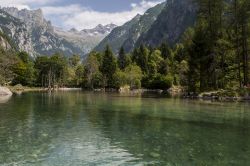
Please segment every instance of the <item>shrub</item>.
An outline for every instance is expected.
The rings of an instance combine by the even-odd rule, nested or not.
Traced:
[[[169,75],[167,76],[159,74],[158,74],[154,76],[148,76],[143,78],[143,87],[150,89],[163,89],[163,90],[171,88],[171,87],[173,83],[173,78],[170,76]]]
[[[140,89],[141,87],[141,81],[138,79],[136,79],[134,85],[135,86],[131,88]]]

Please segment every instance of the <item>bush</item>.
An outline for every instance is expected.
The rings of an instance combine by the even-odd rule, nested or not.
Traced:
[[[143,78],[143,87],[150,89],[163,89],[163,90],[171,88],[173,83],[173,78],[170,76],[166,76],[158,74],[155,76],[150,76],[152,77],[148,76]]]
[[[103,77],[101,73],[99,72],[98,72],[95,74],[94,75],[92,79],[93,87],[95,88],[99,88],[103,87]]]
[[[141,81],[138,79],[136,79],[134,85],[133,89],[134,88],[135,89],[140,89],[141,87]]]
[[[117,73],[114,74],[114,79],[113,77],[114,81],[114,86],[115,88],[119,88],[125,86],[127,84],[127,80],[126,75],[125,73],[119,70],[115,72]]]
[[[250,88],[242,88],[238,90],[238,94],[241,96],[250,96]]]

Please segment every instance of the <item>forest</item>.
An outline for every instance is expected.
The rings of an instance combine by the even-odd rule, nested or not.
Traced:
[[[161,89],[166,90],[173,86],[181,87],[188,92],[193,92],[198,93],[223,89],[236,91],[249,91],[250,85],[249,53],[250,39],[250,5],[249,0],[235,0],[227,2],[223,0],[198,0],[199,10],[197,20],[194,26],[187,29],[177,44],[171,45],[166,41],[157,47],[153,47],[142,44],[131,52],[127,54],[122,47],[116,56],[108,44],[104,52],[92,52],[84,59],[77,55],[66,57],[59,53],[48,56],[40,56],[33,59],[25,52],[8,51],[1,49],[0,54],[0,83],[15,85],[20,84],[25,86],[48,87],[52,88],[57,87],[80,87],[89,89],[104,88],[119,88],[124,86],[128,86],[132,89],[144,88],[149,89]]]

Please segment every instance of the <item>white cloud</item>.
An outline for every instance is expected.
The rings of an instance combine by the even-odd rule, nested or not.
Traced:
[[[58,0],[0,0],[0,6],[5,7],[17,7],[18,9],[22,9],[27,8],[25,9],[30,9],[30,5],[47,5],[55,2]]]
[[[52,19],[52,23],[58,26],[62,26],[64,28],[68,29],[73,27],[80,30],[86,28],[92,28],[99,24],[106,24],[113,23],[117,25],[121,25],[131,19],[138,14],[143,14],[147,9],[156,5],[166,0],[150,1],[143,0],[139,3],[131,3],[131,9],[126,11],[116,12],[102,12],[96,11],[86,7],[84,7],[79,4],[74,4],[67,6],[51,6],[49,5],[59,0],[0,0],[0,6],[14,6],[20,9],[25,8],[30,9],[31,5],[41,6],[46,18]]]
[[[44,7],[42,8],[46,16],[50,17],[51,18],[55,16],[61,21],[61,25],[65,28],[72,28],[72,27],[76,28],[80,30],[86,28],[92,28],[99,24],[103,24],[103,25],[111,23],[113,23],[117,25],[121,25],[131,19],[138,14],[143,14],[147,9],[152,7],[164,1],[165,0],[152,1],[148,1],[142,0],[141,2],[137,4],[133,3],[131,5],[131,10],[119,12],[100,12],[92,10],[93,9],[83,7],[77,4],[72,5],[68,6],[50,7]]]
[[[135,3],[131,3],[131,7],[134,8],[138,5]]]

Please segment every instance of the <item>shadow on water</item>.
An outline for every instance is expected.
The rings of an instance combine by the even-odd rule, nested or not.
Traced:
[[[86,92],[60,92],[51,94],[43,93],[28,93],[13,97],[5,104],[0,106],[0,164],[37,165],[96,165],[100,164],[115,165],[145,165],[149,164],[156,165],[250,165],[250,108],[248,103],[220,103],[193,101],[158,97],[151,94],[140,97],[136,96],[131,97],[114,94]]]

